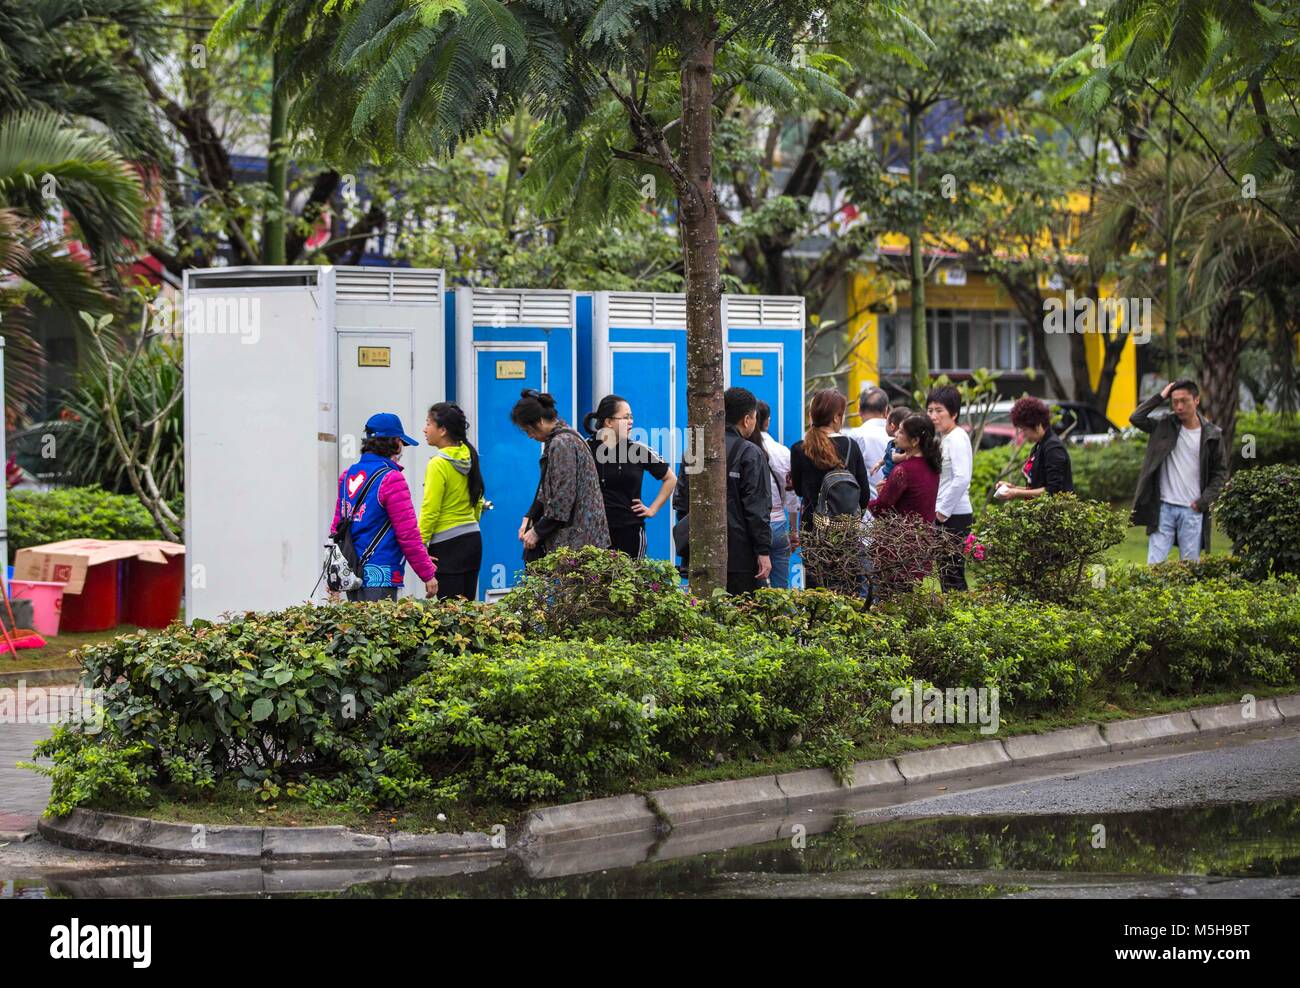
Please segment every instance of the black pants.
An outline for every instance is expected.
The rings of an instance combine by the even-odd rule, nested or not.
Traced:
[[[760,586],[754,570],[747,570],[745,571],[732,571],[727,574],[727,592],[734,595],[753,592]]]
[[[940,577],[943,591],[963,591],[967,589],[964,556],[964,546],[959,544],[940,567]],[[946,521],[935,523],[962,543],[971,530],[973,521],[973,514],[968,513],[949,516]]]
[[[635,559],[644,558],[646,546],[645,528],[643,524],[635,526],[627,526],[610,529],[611,544],[613,548],[630,556]]]
[[[399,587],[364,587],[357,590],[347,591],[348,600],[354,602],[363,601],[396,600]]]
[[[478,579],[482,558],[482,540],[480,532],[470,532],[438,542],[431,542],[428,547],[429,553],[436,560],[438,587],[437,596],[439,600],[461,597],[472,600],[476,598]]]

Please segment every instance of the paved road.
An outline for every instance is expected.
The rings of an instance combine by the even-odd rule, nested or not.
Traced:
[[[34,830],[36,821],[48,802],[50,788],[49,779],[30,770],[16,768],[16,762],[31,759],[33,748],[37,741],[49,736],[51,729],[48,725],[0,724],[0,835]]]
[[[863,811],[857,818],[1031,814],[1070,814],[1135,811],[1242,801],[1252,802],[1300,797],[1300,728],[1285,727],[1268,731],[1236,735],[1123,755],[1076,761],[1079,769],[1053,777],[932,796],[898,805]]]

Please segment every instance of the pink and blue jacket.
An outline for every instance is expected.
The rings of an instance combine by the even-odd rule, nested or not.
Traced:
[[[421,539],[411,494],[400,464],[367,451],[355,464],[340,475],[336,509],[330,531],[333,535],[343,517],[353,516],[352,537],[359,553],[363,552],[387,521],[392,527],[384,534],[360,574],[366,587],[400,586],[404,580],[404,564],[408,560],[421,580],[426,582],[434,577],[436,570]],[[368,479],[380,470],[386,470],[379,481],[367,491],[364,502],[360,502],[360,495]]]

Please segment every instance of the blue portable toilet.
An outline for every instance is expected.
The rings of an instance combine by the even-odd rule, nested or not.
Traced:
[[[769,296],[725,294],[722,301],[722,318],[724,337],[724,378],[727,387],[744,387],[770,405],[772,418],[769,433],[787,447],[802,438],[804,430],[804,351],[805,305],[802,296]]]
[[[592,385],[588,410],[594,409],[604,395],[614,393],[628,400],[635,420],[631,438],[650,447],[677,470],[684,451],[687,422],[686,378],[686,306],[683,294],[638,292],[595,292],[592,299],[591,332]],[[675,556],[671,533],[675,519],[672,510],[662,510],[646,524],[648,557],[672,560]],[[646,504],[654,496],[646,490]]]
[[[521,521],[531,504],[538,478],[541,447],[510,422],[510,412],[522,389],[530,387],[554,395],[560,415],[573,426],[578,415],[576,298],[573,290],[495,289],[459,287],[455,298],[455,396],[469,418],[471,440],[479,450],[487,498],[494,506],[482,518],[483,556],[479,587],[481,598],[491,600],[507,591],[523,568],[522,545],[516,536]]]

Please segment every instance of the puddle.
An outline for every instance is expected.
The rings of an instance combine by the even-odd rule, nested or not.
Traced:
[[[865,822],[842,816],[830,830],[755,845],[601,870],[599,857],[568,852],[563,869],[547,858],[484,860],[469,866],[449,860],[371,865],[344,869],[323,867],[207,869],[151,866],[111,873],[64,874],[0,884],[0,897],[196,896],[386,898],[658,898],[777,897],[988,898],[1012,896],[1067,897],[1300,896],[1300,799],[1084,815],[938,817]]]

